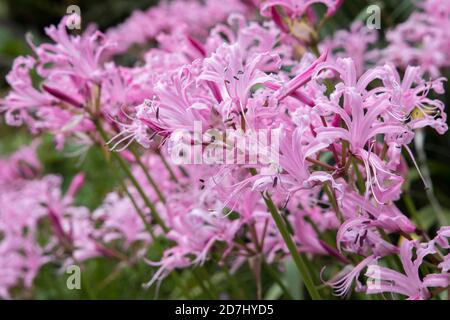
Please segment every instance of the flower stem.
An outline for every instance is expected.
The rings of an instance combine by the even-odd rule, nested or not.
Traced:
[[[167,161],[164,156],[160,151],[158,154],[161,159],[163,164],[168,171],[170,175],[172,180],[177,183],[178,181],[178,180],[174,172],[170,166],[170,165]]]
[[[138,192],[142,198],[147,207],[150,209],[152,217],[161,227],[166,234],[169,230],[167,227],[159,216],[154,205],[146,195],[142,188],[132,173],[125,161],[120,155],[115,152],[111,152],[112,157],[117,161],[119,165]],[[94,121],[96,128],[104,140],[105,141],[109,140],[105,132],[99,122],[100,121]]]
[[[141,196],[144,202],[149,208],[151,212],[152,217],[161,227],[166,234],[169,230],[165,224],[159,216],[156,209],[154,205],[149,199],[136,179],[133,175],[127,164],[125,162],[121,156],[114,152],[113,151],[112,155],[118,162],[121,168],[125,173],[138,192]]]
[[[158,197],[162,203],[166,203],[166,200],[164,196],[151,175],[148,171],[149,170],[145,166],[140,158],[139,154],[132,148],[130,148],[131,151],[138,165],[139,165],[147,179],[150,184],[154,190]]]
[[[156,238],[151,226],[145,217],[145,216],[142,211],[139,207],[134,198],[128,189],[123,181],[120,182],[122,188],[127,195],[136,211],[144,224],[145,227],[147,231],[150,235],[155,242]]]
[[[268,196],[263,196],[265,202],[275,222],[277,227],[280,232],[299,271],[302,277],[304,283],[310,295],[313,300],[321,300],[321,297],[314,284],[311,276],[308,269],[306,257],[302,254],[298,252],[296,246],[293,241],[286,227],[282,218],[277,209],[270,196],[266,195]]]
[[[332,188],[331,184],[328,182],[327,181],[324,185],[324,190],[328,197],[333,209],[334,210],[339,221],[342,223],[344,222],[344,219],[338,205],[334,191]]]
[[[361,173],[358,167],[358,165],[357,161],[355,157],[351,156],[352,166],[353,164],[354,169],[357,179],[357,186],[360,193],[360,194],[364,194],[366,191],[366,187]]]
[[[310,157],[306,157],[306,159],[307,161],[322,167],[326,169],[332,171],[334,171],[338,168],[335,168],[335,167],[323,162]]]

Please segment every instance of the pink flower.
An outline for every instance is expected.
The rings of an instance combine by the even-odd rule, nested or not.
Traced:
[[[404,241],[400,247],[400,257],[404,271],[404,274],[388,268],[375,265],[369,266],[365,275],[368,277],[366,293],[371,294],[390,292],[408,296],[408,299],[415,300],[430,299],[429,287],[447,287],[450,283],[450,273],[434,274],[428,274],[422,280],[419,275],[419,268],[422,263],[425,256],[435,252],[433,244],[422,244],[415,241]],[[416,250],[416,259],[413,258],[413,250]]]
[[[12,69],[6,78],[12,90],[5,98],[0,100],[0,112],[5,112],[5,116],[7,124],[15,126],[21,126],[24,122],[34,131],[36,131],[38,127],[33,115],[38,112],[41,108],[49,108],[54,104],[55,100],[51,95],[45,92],[42,92],[33,87],[30,72],[34,67],[36,63],[35,59],[31,57],[18,57],[14,62]]]
[[[101,229],[102,237],[105,243],[107,243],[119,239],[124,239],[124,246],[127,247],[136,241],[150,242],[150,237],[141,219],[132,204],[129,198],[122,198],[116,193],[111,193],[106,198],[102,206],[93,213],[94,218],[102,222]]]
[[[313,139],[308,127],[304,126],[295,129],[293,133],[286,132],[285,136],[281,138],[279,163],[281,168],[286,174],[279,175],[280,188],[292,193],[302,189],[309,188],[329,180],[341,195],[343,191],[343,186],[335,182],[331,174],[326,172],[320,171],[311,172],[309,168],[312,164],[306,158],[314,158],[316,153],[326,148],[329,145],[318,139]]]
[[[450,235],[450,227],[448,226],[444,226],[439,229],[436,236],[434,240],[437,245],[444,249],[450,249],[450,245],[449,241]],[[443,261],[438,265],[440,269],[441,268],[443,272],[448,272],[450,269],[450,254],[449,252],[446,256],[445,254]]]
[[[325,116],[334,115],[339,117],[345,124],[345,128],[333,126],[325,126],[316,129],[318,139],[331,143],[335,141],[344,140],[349,142],[350,151],[363,161],[366,175],[366,192],[371,191],[376,200],[380,203],[398,199],[403,178],[388,170],[383,162],[373,150],[376,136],[383,134],[390,143],[397,143],[401,145],[406,145],[411,141],[413,134],[407,126],[391,117],[390,110],[391,102],[386,95],[375,94],[378,89],[367,90],[367,85],[374,80],[383,76],[382,70],[376,69],[367,71],[357,80],[355,65],[350,58],[338,59],[337,64],[325,63],[317,69],[313,77],[317,78],[318,74],[325,69],[332,69],[340,75],[342,82],[336,85],[335,91],[329,97],[322,97],[318,98],[317,109]],[[343,106],[339,106],[341,97]]]
[[[367,256],[373,255],[376,256],[385,256],[390,254],[397,253],[397,248],[385,240],[379,235],[378,231],[374,228],[375,224],[369,219],[361,217],[356,217],[346,220],[340,227],[336,237],[337,247],[339,251],[345,250],[347,252],[356,253],[360,255]]]
[[[115,51],[119,53],[126,51],[133,44],[143,45],[148,41],[154,38],[163,31],[171,31],[181,25],[186,25],[190,34],[197,34],[204,37],[207,29],[224,20],[232,13],[245,13],[249,10],[240,0],[228,0],[226,6],[219,0],[209,0],[205,1],[189,0],[178,0],[169,2],[162,2],[157,6],[151,7],[145,11],[136,10],[125,22],[107,30],[107,36],[119,45]]]
[[[39,59],[38,72],[41,76],[52,79],[64,76],[71,76],[76,83],[83,83],[83,81],[88,81],[99,82],[101,74],[100,71],[103,60],[108,51],[114,47],[114,43],[111,42],[101,33],[92,28],[87,29],[81,36],[73,36],[69,35],[66,29],[66,21],[69,17],[64,17],[57,27],[51,26],[45,29],[46,34],[55,42],[54,44],[46,43],[36,46],[29,42]],[[51,65],[51,67],[46,66]]]
[[[389,232],[397,232],[400,230],[408,234],[416,231],[415,225],[404,215],[398,209],[394,204],[380,204],[370,200],[366,199],[354,192],[346,192],[346,196],[344,198],[342,203],[344,212],[342,213],[351,218],[355,217],[355,212],[360,213],[360,216],[363,216],[369,219],[372,226],[380,227]]]
[[[450,7],[448,2],[444,0],[427,0],[421,3],[422,10],[417,12],[412,13],[408,20],[392,29],[388,31],[386,37],[389,43],[387,47],[382,53],[386,60],[406,68],[409,65],[417,65],[435,77],[441,74],[441,69],[449,66],[450,44],[448,32],[446,32],[450,25]]]
[[[357,282],[356,283],[356,291],[364,291],[364,287],[362,283],[358,279],[361,272],[367,267],[372,264],[376,261],[376,257],[370,255],[364,259],[355,266],[348,266],[337,275],[333,280],[324,283],[333,288],[335,294],[340,296],[344,296],[348,294],[352,287],[353,281]]]
[[[400,76],[396,70],[392,65],[386,65],[386,76],[382,79],[385,86],[385,92],[391,96],[392,112],[395,117],[408,121],[408,125],[413,129],[421,128],[429,126],[435,129],[438,133],[443,134],[449,129],[446,123],[447,116],[444,110],[445,107],[441,100],[428,98],[428,95],[432,90],[439,94],[444,93],[443,84],[446,78],[439,78],[435,80],[425,81],[422,78],[423,73],[420,67],[407,66],[403,80],[400,80]]]
[[[242,48],[238,44],[228,45],[223,44],[211,57],[204,60],[204,67],[199,79],[212,82],[218,87],[220,94],[220,108],[224,115],[228,116],[231,112],[244,113],[250,96],[252,87],[258,84],[262,84],[272,79],[261,70],[271,61],[279,62],[279,57],[268,52],[254,55],[246,58],[243,53]]]

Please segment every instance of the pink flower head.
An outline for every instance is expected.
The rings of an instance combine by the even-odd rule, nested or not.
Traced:
[[[103,238],[106,243],[119,239],[123,239],[126,248],[136,241],[150,242],[150,236],[147,231],[143,222],[137,213],[133,205],[128,198],[120,198],[118,194],[114,193],[110,193],[106,198],[103,205],[94,212],[94,218],[102,222],[101,233],[103,233]]]
[[[100,72],[105,54],[114,47],[114,43],[112,43],[101,33],[92,28],[88,28],[81,36],[72,36],[68,34],[66,27],[67,21],[70,17],[66,16],[61,21],[58,26],[51,26],[45,29],[46,33],[54,42],[54,44],[46,43],[36,46],[29,42],[39,59],[38,71],[40,75],[50,79],[65,76],[71,76],[78,81],[89,81],[99,82],[101,74]],[[51,67],[46,67],[51,64]]]
[[[4,112],[7,124],[15,126],[19,126],[25,123],[34,131],[36,131],[38,127],[37,121],[34,119],[34,115],[39,112],[40,109],[50,107],[55,103],[55,99],[48,93],[40,91],[33,87],[30,71],[35,67],[36,61],[34,58],[28,56],[26,57],[18,57],[14,62],[12,69],[6,78],[12,90],[5,98],[0,100],[0,112]]]
[[[371,294],[382,293],[387,292],[396,293],[407,296],[410,300],[418,300],[430,298],[429,287],[447,287],[450,283],[450,273],[434,274],[428,274],[422,280],[419,274],[419,268],[423,262],[424,257],[435,252],[433,244],[422,244],[415,241],[404,241],[400,247],[400,258],[402,263],[404,274],[388,268],[376,265],[369,266],[365,275],[368,277],[366,293]],[[416,258],[413,258],[414,249]]]
[[[204,60],[204,68],[199,79],[209,81],[213,83],[220,89],[221,108],[227,117],[232,111],[244,113],[250,96],[252,87],[258,84],[263,84],[272,78],[263,72],[265,65],[274,61],[279,62],[279,57],[268,52],[258,54],[245,58],[242,49],[237,44],[229,45],[223,44],[211,57]]]
[[[386,49],[381,50],[385,60],[393,62],[397,65],[405,68],[409,65],[414,65],[419,66],[434,77],[436,77],[441,74],[441,69],[445,68],[449,66],[450,47],[449,35],[446,31],[450,25],[450,7],[447,1],[443,0],[427,0],[420,3],[421,10],[412,13],[408,20],[392,29],[387,32],[386,37],[389,43]]]
[[[443,94],[443,82],[447,79],[443,78],[429,81],[424,81],[422,77],[423,73],[420,67],[407,66],[403,80],[400,80],[400,76],[396,70],[392,65],[386,65],[386,76],[383,80],[387,93],[391,96],[392,110],[396,117],[408,121],[408,125],[413,129],[420,128],[427,126],[433,127],[438,133],[443,134],[449,129],[446,123],[447,116],[444,110],[445,107],[441,100],[428,98],[430,91],[434,91],[439,94]]]
[[[448,226],[444,226],[446,227],[441,227],[438,231],[436,236],[434,240],[437,245],[444,249],[450,249],[450,241],[449,243],[450,235],[450,227]],[[450,254],[449,252],[446,256],[445,254],[443,261],[438,265],[442,270],[444,272],[448,272],[450,269]]]
[[[322,115],[327,116],[333,115],[338,116],[345,125],[345,128],[333,126],[325,126],[317,129],[318,138],[331,144],[333,141],[344,140],[349,142],[350,151],[362,160],[366,175],[366,191],[371,190],[373,195],[379,203],[384,203],[390,200],[398,199],[403,181],[402,177],[389,170],[383,160],[374,152],[376,135],[384,135],[386,143],[407,147],[414,135],[410,127],[394,114],[393,106],[397,96],[392,93],[382,94],[387,91],[382,87],[369,90],[367,86],[373,81],[379,79],[386,79],[393,71],[387,75],[385,68],[375,68],[366,72],[358,79],[354,62],[349,58],[344,59],[338,59],[337,63],[325,63],[318,68],[313,78],[318,79],[318,74],[327,69],[332,70],[338,74],[342,81],[336,85],[335,90],[329,97],[322,96],[318,98],[317,108]]]

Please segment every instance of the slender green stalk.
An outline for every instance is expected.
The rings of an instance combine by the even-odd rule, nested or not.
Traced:
[[[110,170],[115,176],[121,187],[126,194],[138,214],[146,229],[146,230],[150,235],[153,240],[157,239],[152,229],[152,227],[145,217],[141,209],[134,198],[126,185],[119,176],[115,168],[112,163],[105,157],[105,160],[109,166]]]
[[[120,155],[112,151],[112,156],[119,164],[119,165],[136,189],[151,212],[152,217],[161,227],[166,234],[169,230],[158,214],[155,207],[145,194],[138,182],[135,178],[128,166]],[[143,221],[147,231],[148,231],[154,240],[157,240],[150,225],[148,223],[131,194],[122,181],[121,183],[124,190],[130,198],[139,215]],[[158,192],[159,189],[153,181],[137,155],[133,152],[139,165],[140,165],[149,181],[155,189],[159,196],[162,196],[162,193]],[[100,121],[97,116],[93,116],[95,126],[104,141],[108,141],[107,135],[100,123]],[[184,283],[176,270],[172,270],[171,274],[178,283]],[[188,290],[182,284],[181,287],[183,293],[188,299],[192,298]],[[100,106],[100,88],[95,102],[95,106]],[[169,170],[170,168],[164,158],[162,157],[164,163]],[[155,241],[156,245],[159,247],[161,242]],[[199,283],[203,284],[201,278]],[[88,292],[90,297],[92,295]],[[173,174],[170,169],[171,175]],[[175,174],[174,176],[176,181]]]
[[[119,165],[126,175],[138,192],[142,198],[144,202],[149,208],[151,212],[152,217],[161,227],[166,234],[168,230],[167,227],[159,216],[156,209],[154,205],[146,195],[142,188],[132,173],[130,169],[125,161],[119,154],[115,152],[111,152],[112,157],[117,161]],[[96,128],[104,140],[107,141],[108,139],[107,135],[98,121],[95,121]]]
[[[309,272],[307,264],[308,263],[306,257],[302,254],[298,252],[296,246],[291,237],[286,227],[282,218],[277,209],[270,196],[263,196],[265,203],[271,214],[275,222],[277,227],[280,232],[299,271],[302,277],[304,283],[310,295],[313,300],[321,300],[321,297],[319,293],[312,280],[312,278]]]
[[[162,203],[166,203],[166,200],[164,196],[151,175],[148,170],[145,166],[140,158],[139,154],[132,148],[130,148],[131,151],[137,163],[140,167],[144,173],[144,174],[160,200]]]
[[[161,227],[166,234],[169,230],[160,217],[157,212],[154,204],[150,200],[147,196],[137,180],[136,179],[128,166],[123,158],[113,151],[112,156],[116,159],[120,166],[136,189],[141,196],[145,204],[150,210],[153,218]]]
[[[128,189],[123,181],[120,182],[122,188],[125,192],[132,203],[139,216],[144,224],[145,227],[147,231],[150,235],[153,240],[157,239],[156,238],[151,226],[145,217],[142,211],[139,207],[131,193],[130,193]]]
[[[344,219],[338,205],[335,194],[329,182],[328,182],[324,184],[324,190],[327,195],[339,221],[342,223],[343,223]]]
[[[125,162],[122,157],[121,157],[116,153],[113,152],[112,155],[118,162],[120,166],[143,199],[145,204],[148,206],[151,211],[152,218],[159,224],[166,234],[169,230],[165,224],[159,216],[156,209],[154,205],[148,198],[140,185]]]
[[[356,158],[352,156],[351,158],[352,164],[354,168],[356,174],[357,180],[357,186],[361,194],[364,194],[366,190],[366,186],[365,185],[364,180],[358,166]]]
[[[124,183],[121,181],[120,183],[122,188],[125,192],[129,198],[140,217],[144,224],[147,231],[151,236],[154,241],[153,243],[157,246],[157,248],[163,249],[162,245],[154,233],[151,226],[147,221],[142,211],[137,204],[134,198]],[[178,284],[181,289],[184,296],[188,299],[193,299],[189,292],[189,289],[185,287],[185,285],[181,277],[177,271],[173,270],[171,273],[171,275]],[[203,289],[202,285],[199,286]]]
[[[310,295],[313,300],[320,300],[322,299],[313,282],[309,270],[312,269],[308,267],[308,261],[306,257],[302,254],[298,252],[296,246],[291,237],[288,230],[282,217],[278,212],[278,210],[269,195],[265,196],[263,193],[262,196],[271,215],[276,225],[282,236],[284,241],[287,246],[290,253],[303,279],[303,281]],[[257,174],[256,169],[252,168],[251,167],[250,172],[253,176]]]
[[[167,161],[164,156],[160,151],[158,154],[160,158],[161,159],[163,164],[169,173],[170,176],[173,181],[178,182],[178,180],[175,174],[170,165]]]

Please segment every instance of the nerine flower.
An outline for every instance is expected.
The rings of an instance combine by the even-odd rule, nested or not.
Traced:
[[[450,245],[449,241],[450,237],[450,227],[446,226],[445,227],[441,227],[438,231],[436,236],[434,239],[435,243],[444,249],[450,249]],[[450,253],[448,253],[448,254],[444,256],[443,260],[439,265],[443,272],[448,272],[450,269]]]
[[[85,181],[83,173],[76,175],[66,192],[62,192],[62,179],[54,175],[43,176],[33,146],[0,161],[0,270],[0,297],[9,299],[17,286],[30,287],[42,266],[49,261],[67,264],[101,257],[131,263],[144,256],[153,245],[153,236],[169,239],[159,262],[144,260],[157,269],[146,287],[160,281],[176,268],[196,267],[217,256],[218,265],[229,264],[232,273],[248,262],[256,278],[261,276],[258,263],[263,261],[277,267],[294,253],[286,244],[267,207],[269,199],[279,211],[298,250],[318,263],[333,256],[338,263],[348,265],[329,284],[341,295],[348,293],[355,281],[357,291],[368,294],[392,292],[414,299],[432,298],[431,287],[447,287],[450,283],[449,229],[443,226],[432,241],[425,242],[413,241],[411,237],[427,237],[395,204],[403,190],[407,168],[402,152],[414,138],[414,130],[430,126],[442,134],[448,130],[444,104],[429,95],[443,93],[444,78],[424,81],[424,74],[438,75],[447,64],[448,42],[445,34],[450,8],[443,0],[426,0],[422,6],[424,11],[388,34],[389,49],[380,51],[385,60],[369,69],[368,64],[377,63],[379,51],[369,49],[377,40],[376,33],[355,22],[348,31],[338,31],[332,40],[321,42],[313,25],[321,26],[342,4],[342,0],[274,0],[228,1],[226,6],[221,0],[174,0],[134,14],[123,24],[102,33],[91,26],[80,35],[71,35],[65,25],[69,16],[45,31],[53,42],[35,45],[29,41],[36,57],[18,57],[7,79],[13,90],[0,102],[0,108],[9,125],[27,125],[33,133],[51,132],[59,149],[68,141],[84,149],[102,142],[94,124],[102,126],[111,140],[107,142],[131,167],[122,185],[127,197],[117,190],[110,192],[93,214],[85,207],[75,205],[75,196]],[[166,157],[180,146],[199,146],[205,164],[173,163]],[[113,56],[126,50],[133,44],[142,45],[135,66],[123,67],[113,60]],[[395,270],[376,263],[399,255],[403,270]],[[147,149],[133,158],[126,150],[134,140]],[[222,161],[224,150],[243,157],[244,163]],[[319,24],[314,9],[316,4],[326,6],[327,14]],[[149,201],[156,206],[154,211],[169,229],[160,227],[157,219],[150,219]],[[272,21],[248,20],[255,8]],[[271,134],[267,142],[255,141],[255,129]],[[42,230],[49,234],[44,243],[36,240]],[[317,43],[322,53],[318,58],[310,52]],[[431,274],[423,264],[425,260],[435,266]],[[191,135],[199,129],[205,134],[201,136]],[[399,245],[392,242],[400,235]],[[365,268],[367,281],[362,281]]]
[[[449,66],[450,47],[449,35],[446,31],[450,25],[450,6],[447,0],[427,0],[419,3],[420,11],[413,12],[407,21],[398,25],[394,28],[388,31],[386,35],[389,45],[382,52],[383,56],[386,61],[390,61],[405,68],[409,65],[415,65],[419,66],[434,77],[436,77],[441,74],[441,69]]]
[[[328,140],[330,144],[335,141],[343,140],[348,142],[351,153],[360,158],[364,166],[366,177],[366,193],[370,190],[379,203],[384,203],[398,198],[403,178],[394,172],[389,171],[381,158],[374,151],[377,135],[383,135],[388,143],[395,143],[399,145],[406,145],[412,141],[413,133],[408,126],[392,117],[390,110],[393,106],[389,95],[377,93],[383,89],[368,89],[368,85],[373,81],[384,76],[383,70],[377,69],[367,71],[358,80],[354,63],[350,58],[338,59],[337,64],[325,63],[316,70],[314,78],[317,78],[318,74],[324,70],[329,69],[335,71],[341,78],[342,82],[336,85],[335,91],[328,97],[323,96],[318,99],[317,108],[324,116],[335,115],[344,123],[346,127],[326,126],[315,129],[322,142]]]
[[[6,77],[8,83],[12,89],[6,97],[0,100],[0,112],[5,113],[5,118],[8,125],[19,126],[26,123],[35,133],[39,126],[33,116],[44,108],[50,108],[57,100],[46,92],[42,92],[34,87],[32,81],[30,72],[35,67],[36,61],[33,57],[27,57],[18,57],[14,62],[12,69]]]
[[[443,102],[437,99],[432,99],[428,97],[431,91],[435,91],[438,95],[444,93],[443,84],[446,78],[439,78],[434,80],[426,81],[422,78],[423,74],[422,67],[407,66],[402,81],[397,70],[391,65],[385,65],[386,74],[383,78],[384,90],[390,96],[391,108],[393,116],[407,123],[410,128],[415,129],[429,126],[435,129],[438,133],[443,134],[449,129],[446,123],[446,115]]]
[[[271,80],[271,77],[263,72],[265,65],[272,61],[279,62],[279,56],[268,53],[257,53],[252,56],[245,58],[243,50],[238,44],[227,45],[225,44],[218,48],[216,52],[211,55],[211,57],[204,60],[204,68],[198,79],[212,82],[218,87],[220,94],[218,101],[221,105],[219,109],[227,118],[231,112],[235,112],[245,114],[252,87],[258,84],[262,84]]]
[[[124,240],[124,246],[126,247],[130,246],[133,242],[137,241],[150,242],[150,236],[147,231],[143,222],[139,216],[129,198],[122,198],[116,193],[111,193],[106,198],[102,206],[93,213],[93,218],[97,220],[101,223],[101,236],[106,244],[115,240]]]
[[[450,273],[435,274],[431,273],[422,278],[420,276],[419,269],[423,262],[424,257],[435,252],[433,243],[419,243],[416,241],[403,241],[400,247],[400,259],[402,263],[404,274],[388,268],[376,265],[370,265],[365,274],[368,277],[366,293],[370,294],[383,293],[387,292],[396,293],[407,296],[410,300],[418,300],[427,299],[431,296],[428,288],[433,287],[447,287],[450,283]]]
[[[71,76],[74,81],[82,81],[81,84],[85,81],[89,81],[98,82],[101,78],[100,70],[107,51],[113,49],[115,44],[109,41],[103,34],[91,27],[86,30],[81,36],[73,36],[68,34],[66,27],[69,17],[65,17],[61,21],[58,26],[51,26],[45,29],[46,33],[55,43],[44,43],[38,46],[33,45],[31,41],[29,42],[39,59],[38,72],[41,76],[48,78],[64,76]]]

